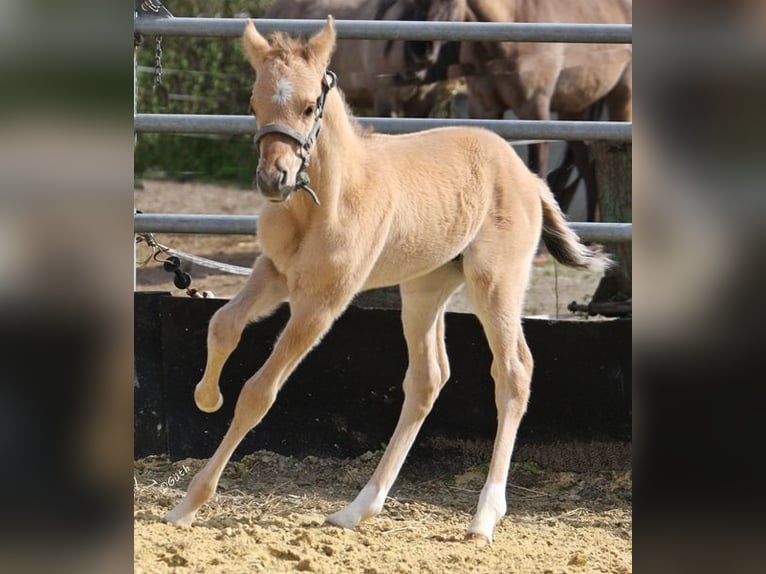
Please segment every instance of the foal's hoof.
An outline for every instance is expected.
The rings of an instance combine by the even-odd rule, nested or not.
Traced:
[[[182,515],[177,509],[173,509],[164,516],[163,520],[168,523],[183,527],[191,527],[194,518],[193,514],[191,515]]]
[[[465,539],[466,541],[475,545],[478,547],[483,547],[488,546],[491,542],[485,535],[477,533],[471,532],[465,533]]]
[[[345,517],[339,512],[337,512],[325,518],[324,525],[325,526],[337,527],[347,529],[353,529],[356,525],[353,521],[349,520]]]
[[[223,397],[219,389],[218,393],[217,402],[213,406],[209,406],[209,404],[203,403],[200,398],[200,384],[199,382],[195,388],[194,399],[195,397],[195,402],[199,410],[207,413],[211,413],[215,412],[220,409],[223,403]]]

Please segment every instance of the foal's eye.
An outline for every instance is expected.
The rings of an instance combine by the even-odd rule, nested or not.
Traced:
[[[309,117],[313,115],[315,110],[315,106],[314,105],[310,105],[305,108],[305,109],[303,113],[304,117]]]

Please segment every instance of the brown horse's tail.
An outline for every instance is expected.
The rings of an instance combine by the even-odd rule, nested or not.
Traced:
[[[609,256],[598,246],[589,247],[580,242],[579,238],[568,226],[564,216],[555,198],[546,183],[540,179],[539,183],[543,212],[543,220],[542,237],[545,245],[550,254],[559,262],[567,266],[601,272],[610,267],[613,263]]]

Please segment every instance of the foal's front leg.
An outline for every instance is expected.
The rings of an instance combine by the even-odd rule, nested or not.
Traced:
[[[165,516],[165,520],[183,526],[190,526],[197,511],[202,505],[214,496],[222,471],[236,448],[247,433],[260,422],[273,403],[279,390],[287,378],[306,354],[329,328],[345,306],[349,298],[344,298],[342,304],[335,304],[316,298],[301,297],[297,301],[291,296],[291,317],[277,342],[271,355],[259,370],[245,384],[238,399],[231,424],[216,452],[191,481],[184,499]]]
[[[195,401],[199,409],[205,412],[215,412],[222,406],[223,398],[219,389],[219,378],[224,364],[239,342],[242,333],[246,325],[273,312],[278,305],[286,299],[287,295],[286,279],[276,269],[269,258],[262,255],[255,261],[252,273],[239,293],[215,313],[211,319],[208,331],[207,344],[207,360],[205,370],[201,380],[196,386],[194,394]]]

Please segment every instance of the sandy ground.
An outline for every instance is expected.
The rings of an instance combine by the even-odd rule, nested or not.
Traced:
[[[382,453],[367,453],[353,460],[310,457],[296,459],[261,450],[228,465],[216,498],[201,509],[192,528],[181,528],[164,523],[161,518],[182,496],[191,475],[204,463],[191,459],[173,462],[159,456],[135,461],[135,572],[307,572],[376,574],[393,573],[570,573],[603,572],[624,574],[632,571],[632,531],[630,445],[594,443],[519,447],[507,490],[509,512],[496,529],[493,545],[483,548],[462,540],[485,477],[491,447],[490,443],[454,442],[424,445],[406,464],[381,514],[352,531],[323,525],[324,517],[350,501],[370,476]],[[173,486],[167,486],[170,476],[185,473]]]
[[[381,515],[352,531],[322,525],[325,517],[351,500],[369,477],[382,453],[367,453],[353,460],[310,457],[295,459],[268,452],[256,452],[227,465],[217,496],[200,510],[193,528],[179,528],[162,522],[161,517],[182,497],[189,480],[205,461],[152,457],[135,461],[134,528],[135,573],[194,572],[306,572],[378,574],[391,573],[538,573],[545,574],[603,572],[623,574],[632,572],[632,480],[630,444],[518,445],[507,490],[509,513],[498,526],[492,546],[480,548],[462,540],[487,471],[492,444],[480,442],[417,445],[405,465]],[[255,192],[211,185],[146,181],[135,192],[135,206],[147,213],[220,213],[257,214],[260,203]],[[525,314],[569,314],[565,307],[572,299],[585,304],[599,281],[598,275],[566,269],[545,258],[534,267]],[[249,268],[258,250],[257,238],[244,236],[157,235],[157,241],[178,250]],[[227,298],[236,293],[245,278],[184,264],[193,279],[192,287]],[[137,290],[164,290],[183,297],[187,294],[172,285],[172,275],[152,260],[137,272]],[[460,292],[449,306],[452,311],[469,310]],[[144,245],[139,245],[138,261],[152,254]]]

